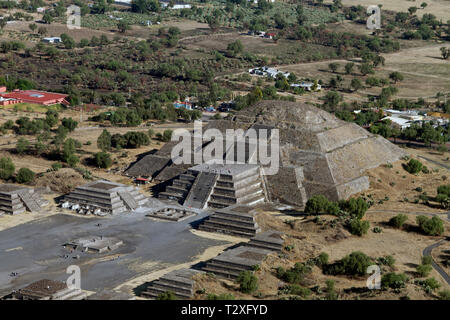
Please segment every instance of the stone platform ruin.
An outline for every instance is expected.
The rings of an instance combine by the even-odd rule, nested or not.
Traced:
[[[248,238],[255,236],[261,230],[255,220],[254,213],[248,206],[232,206],[227,208],[217,210],[211,215],[201,224],[199,226],[199,230],[203,231],[219,233]]]
[[[67,249],[76,250],[81,252],[96,253],[101,253],[114,250],[118,248],[123,245],[123,241],[112,237],[94,236],[93,237],[83,238],[77,239],[73,241],[67,243],[62,246]]]
[[[283,234],[284,233],[273,230],[269,230],[256,235],[251,238],[249,242],[243,243],[239,246],[226,251],[214,258],[206,262],[205,268],[203,267],[202,271],[213,273],[218,276],[226,278],[236,279],[242,271],[253,270],[271,253],[281,251],[284,243]]]
[[[98,180],[78,187],[73,191],[64,197],[64,201],[61,206],[64,208],[70,209],[76,211],[81,214],[93,214],[97,215],[116,214],[127,211],[132,211],[143,205],[147,201],[144,196],[140,193],[136,187],[102,180]]]
[[[195,282],[192,277],[197,274],[201,273],[201,271],[190,269],[182,269],[173,271],[150,283],[146,289],[141,295],[147,298],[155,299],[161,294],[169,291],[173,292],[178,299],[189,299],[193,297],[194,291],[194,286]]]
[[[248,164],[236,164],[230,165],[205,163],[191,168],[185,173],[178,176],[167,189],[159,194],[159,198],[164,199],[174,200],[185,206],[190,207],[203,209],[208,208],[224,208],[229,206],[238,204],[253,205],[264,202],[266,198],[263,190],[259,166]]]
[[[282,251],[284,242],[283,233],[275,230],[270,230],[263,232],[259,233],[252,238],[251,238],[249,242],[245,243],[246,246],[254,247],[259,248],[276,251]]]
[[[407,155],[404,151],[379,135],[375,135],[354,123],[346,122],[321,109],[302,103],[274,100],[276,101],[262,101],[240,111],[230,119],[209,121],[203,132],[209,129],[215,129],[222,133],[223,138],[227,137],[227,130],[241,130],[240,137],[245,136],[254,129],[258,134],[258,139],[264,139],[270,146],[273,141],[279,146],[279,171],[272,175],[260,174],[267,171],[268,167],[256,158],[255,144],[244,139],[245,143],[244,161],[235,165],[250,164],[259,166],[261,187],[268,202],[279,202],[302,207],[309,198],[315,195],[324,195],[330,200],[346,199],[369,188],[369,181],[366,171],[387,163],[392,163]],[[128,168],[125,173],[132,176],[151,176],[157,181],[161,181],[161,188],[166,187],[160,196],[201,208],[206,207],[218,208],[239,202],[240,192],[244,192],[243,197],[247,191],[242,191],[234,184],[228,184],[225,175],[203,170],[194,170],[195,166],[187,164],[175,164],[171,157],[173,148],[178,145],[179,141],[170,141],[154,154],[148,155]],[[188,156],[203,155],[201,151],[215,142],[210,138],[194,134],[192,140],[201,139],[200,150],[191,142],[192,148]],[[201,158],[204,164],[214,159],[226,160],[235,160],[235,147],[223,148],[223,154],[213,154],[209,159]],[[202,181],[204,187],[197,191],[195,187],[196,181]],[[260,137],[261,128],[268,134]],[[174,179],[170,187],[166,185]]]
[[[69,288],[66,283],[63,282],[50,280],[46,279],[42,279],[31,284],[23,288],[13,292],[9,295],[1,299],[4,300],[84,300],[87,298],[87,294],[82,291],[82,290],[74,288]]]
[[[228,250],[214,258],[206,262],[206,266],[202,270],[206,272],[214,273],[218,276],[226,278],[236,279],[242,271],[250,271],[255,270],[256,266],[260,264],[272,250],[246,246],[243,245],[236,248]]]
[[[176,222],[184,220],[197,214],[193,211],[188,210],[178,207],[172,207],[168,206],[168,207],[148,213],[146,216],[152,218],[165,220],[172,221]]]
[[[4,213],[5,214],[13,215],[25,212],[26,211],[32,211],[30,212],[40,211],[42,207],[48,205],[48,201],[44,200],[40,196],[34,189],[18,185],[10,184],[0,184],[0,214]]]

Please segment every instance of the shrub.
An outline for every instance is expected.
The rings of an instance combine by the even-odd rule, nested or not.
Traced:
[[[209,300],[234,300],[235,298],[233,294],[225,293],[219,295],[215,294],[208,294],[206,299]]]
[[[311,295],[311,290],[309,289],[296,284],[295,284],[288,286],[288,292],[291,294],[297,295],[302,297],[305,298],[306,298]]]
[[[444,229],[443,222],[439,217],[435,216],[431,218],[427,218],[426,216],[417,216],[416,220],[422,232],[427,235],[434,236],[442,235],[444,233]]]
[[[16,179],[18,183],[28,183],[34,180],[35,174],[34,172],[27,168],[22,168],[18,171]]]
[[[102,168],[108,168],[112,165],[112,161],[109,153],[103,152],[99,152],[95,154],[95,163],[97,167]]]
[[[255,275],[250,271],[242,271],[239,275],[237,282],[239,283],[240,287],[240,291],[246,293],[251,293],[255,291],[258,287],[258,281]]]
[[[431,265],[433,260],[432,261],[432,257],[430,256],[423,256],[421,262],[422,260],[422,264],[427,265]]]
[[[124,137],[126,141],[126,147],[129,148],[138,148],[144,145],[146,145],[150,144],[150,140],[147,134],[143,132],[137,132],[132,131],[125,133]]]
[[[353,219],[349,222],[348,227],[348,228],[351,234],[359,236],[366,234],[370,227],[370,225],[369,221],[364,221],[357,219]]]
[[[416,270],[420,277],[425,277],[429,275],[432,270],[432,266],[427,264],[421,264],[416,267]]]
[[[317,261],[317,266],[323,266],[328,264],[329,260],[329,255],[327,253],[323,252],[318,256]]]
[[[66,161],[69,165],[69,166],[73,168],[74,167],[78,164],[80,160],[79,159],[75,154],[72,154],[67,157]]]
[[[338,296],[335,290],[335,281],[331,279],[327,279],[326,282],[326,294],[325,298],[328,300],[337,300]]]
[[[390,256],[380,257],[377,260],[380,264],[385,265],[391,267],[395,264],[395,260],[392,256],[388,255]]]
[[[157,300],[177,300],[176,295],[171,291],[167,291],[158,295]]]
[[[388,223],[389,223],[389,225],[393,227],[398,229],[402,227],[403,225],[407,220],[407,216],[404,214],[399,214],[396,216],[391,218]]]
[[[437,194],[442,194],[448,196],[450,196],[450,184],[446,184],[448,185],[442,185],[437,188]]]
[[[404,165],[404,169],[408,172],[412,174],[414,174],[418,173],[422,170],[423,166],[423,164],[419,161],[415,159],[410,159],[408,163]]]
[[[368,204],[363,198],[359,197],[357,198],[353,198],[347,201],[340,201],[339,205],[341,209],[347,212],[353,216],[358,219],[361,219],[364,215],[365,213],[368,209]]]
[[[391,288],[395,289],[402,288],[405,286],[405,282],[407,281],[407,276],[404,274],[388,273],[384,275],[383,274],[381,281],[381,286],[384,288]]]
[[[97,146],[100,150],[104,151],[108,151],[111,150],[111,135],[105,128],[102,133],[99,136],[97,140]]]
[[[308,200],[305,207],[305,213],[312,214],[314,214],[325,213],[329,205],[329,201],[328,200],[325,196],[321,195],[315,195]]]
[[[79,123],[71,118],[64,118],[63,117],[62,122],[63,127],[67,128],[69,131],[70,132],[74,131],[78,124]]]
[[[424,288],[427,293],[430,293],[435,290],[441,287],[440,283],[433,277],[425,280],[418,280],[416,283]]]
[[[442,300],[450,300],[450,290],[444,290],[440,292],[439,293],[439,299]]]
[[[299,283],[303,280],[305,275],[311,272],[311,267],[304,263],[296,263],[292,269],[286,270],[280,267],[277,270],[277,277],[288,283],[298,284]]]
[[[361,252],[356,251],[354,252],[331,265],[327,265],[324,269],[324,274],[328,274],[339,275],[337,274],[352,275],[352,276],[357,275],[362,276],[366,274],[367,268],[374,262],[368,256]]]
[[[2,157],[4,158],[0,158],[0,178],[4,180],[9,180],[7,179],[11,178],[15,171],[15,167],[11,159],[12,158],[8,158]]]
[[[163,132],[161,140],[165,142],[167,142],[171,140],[173,134],[173,130],[168,129]]]
[[[51,166],[54,171],[57,171],[62,168],[62,164],[60,163],[53,163],[52,166]]]

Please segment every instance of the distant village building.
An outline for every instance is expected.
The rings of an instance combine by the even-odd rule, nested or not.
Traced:
[[[41,40],[41,41],[47,43],[61,43],[62,41],[60,37],[46,37]]]
[[[173,6],[170,6],[171,2],[172,1],[160,1],[160,3],[161,7],[165,8],[174,9],[190,9],[191,7],[191,5],[187,3],[181,2],[173,2]]]
[[[297,87],[302,88],[308,91],[312,91],[313,86],[314,88],[314,83],[312,82],[303,82],[299,84],[291,84],[290,86],[294,88]],[[315,91],[317,91],[321,90],[321,85],[319,84],[317,84]]]
[[[14,99],[23,102],[38,104],[43,105],[47,105],[62,104],[67,105],[71,104],[65,98],[69,95],[33,90],[14,90],[13,92],[0,94],[3,99]]]
[[[274,79],[276,78],[278,74],[280,74],[286,78],[288,78],[290,74],[289,72],[284,72],[274,68],[270,68],[265,66],[260,68],[249,69],[249,73],[252,74],[263,76],[267,76],[268,77]]]
[[[131,7],[132,0],[114,0],[114,4],[126,6]]]
[[[192,103],[184,101],[185,102],[180,101],[176,101],[175,103],[174,101],[174,106],[176,109],[183,108],[187,110],[192,110],[193,108]]]

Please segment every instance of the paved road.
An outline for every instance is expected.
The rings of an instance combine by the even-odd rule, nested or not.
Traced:
[[[432,250],[437,247],[441,245],[446,241],[450,241],[450,237],[449,237],[446,239],[440,240],[440,241],[434,244],[427,247],[423,250],[423,256],[431,256]],[[435,262],[433,258],[432,259],[432,265],[435,270],[442,276],[447,283],[448,284],[450,285],[450,278],[444,270]]]
[[[448,170],[450,170],[450,166],[448,166],[437,161],[424,157],[419,155],[418,157],[428,161],[437,165]]]

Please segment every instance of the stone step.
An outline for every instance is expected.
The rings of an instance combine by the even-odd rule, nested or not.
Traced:
[[[169,192],[174,194],[178,194],[182,196],[186,196],[184,195],[188,194],[188,190],[184,188],[172,185],[173,186],[169,186],[166,188],[166,192]]]
[[[180,287],[175,285],[164,283],[161,279],[152,283],[150,287],[156,289],[160,289],[164,291],[171,291],[175,293],[178,293],[190,296],[192,295],[192,286],[188,287],[190,288]]]
[[[250,238],[254,236],[256,232],[246,232],[237,230],[229,229],[224,229],[210,226],[203,224],[199,226],[199,230],[203,231],[210,232],[225,234],[244,238]]]
[[[138,204],[135,200],[130,194],[129,192],[118,192],[119,195],[122,200],[128,208],[128,209],[132,210],[136,209],[139,205]]]
[[[41,210],[40,209],[40,207],[36,201],[31,197],[30,193],[26,192],[22,192],[18,194],[21,199],[24,203],[27,209],[32,212]]]
[[[217,180],[218,174],[201,172],[198,175],[189,192],[183,205],[190,207],[203,209],[205,206],[213,190]]]
[[[147,298],[156,299],[159,295],[164,293],[168,291],[172,291],[178,299],[190,299],[192,295],[185,294],[181,292],[175,292],[172,290],[164,290],[159,288],[153,287],[149,287],[145,290],[147,291],[142,292],[142,296]]]

